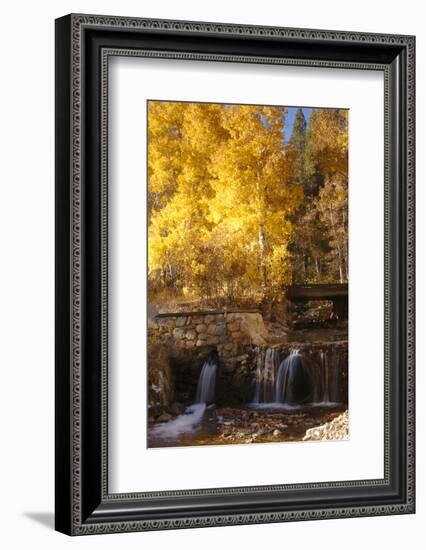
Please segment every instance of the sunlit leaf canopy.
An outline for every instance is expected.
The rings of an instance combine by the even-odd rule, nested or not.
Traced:
[[[207,302],[258,303],[279,300],[291,282],[346,282],[347,276],[348,110],[312,108],[308,124],[301,108],[297,109],[291,135],[285,136],[288,107],[270,106],[148,101],[148,199],[149,301],[160,301],[169,297],[194,298]]]

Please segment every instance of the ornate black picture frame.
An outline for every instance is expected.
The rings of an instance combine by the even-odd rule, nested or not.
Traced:
[[[56,20],[56,479],[56,529],[70,535],[76,535],[380,515],[415,513],[414,405],[414,235],[415,103],[415,38],[407,36],[160,20],[73,14]],[[146,493],[112,494],[108,492],[107,444],[108,440],[107,267],[107,194],[108,190],[107,145],[108,102],[107,89],[108,58],[115,55],[163,58],[276,64],[383,71],[385,86],[385,186],[385,291],[384,478],[371,480],[285,485],[239,487]]]

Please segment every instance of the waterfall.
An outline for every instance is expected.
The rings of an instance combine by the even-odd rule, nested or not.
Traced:
[[[177,438],[183,433],[192,431],[198,427],[202,421],[208,404],[214,401],[216,377],[218,362],[216,355],[211,354],[209,358],[203,363],[197,386],[195,402],[186,408],[184,413],[163,424],[154,426],[151,430],[151,437],[158,437],[164,440],[172,440]]]
[[[320,356],[321,360],[322,384],[322,390],[321,394],[317,396],[317,401],[325,405],[332,405],[339,401],[338,374],[338,355],[336,349],[332,347],[328,352],[321,351]]]
[[[299,351],[301,349],[292,349],[287,357],[280,363],[280,350],[275,348],[262,348],[258,351],[256,367],[254,404],[289,406],[308,405],[334,405],[338,399],[338,357],[336,352],[332,347],[330,359],[330,351],[320,350],[318,363]]]
[[[329,376],[328,361],[326,361],[323,350],[321,350],[320,355],[321,359],[321,363],[323,375],[323,401],[327,403],[328,402],[330,401],[329,392]]]
[[[291,383],[295,375],[295,371],[298,367],[301,356],[298,350],[291,350],[290,354],[286,359],[282,361],[279,367],[275,389],[275,403],[286,403],[290,404],[294,400],[292,396],[292,385]]]
[[[257,358],[256,380],[255,395],[255,403],[269,402],[273,401],[273,397],[275,392],[275,375],[279,361],[279,351],[274,348],[267,348],[266,351],[263,347]]]
[[[217,368],[217,362],[212,358],[208,358],[204,363],[202,367],[197,387],[195,403],[208,403],[214,401],[215,391],[216,374]]]

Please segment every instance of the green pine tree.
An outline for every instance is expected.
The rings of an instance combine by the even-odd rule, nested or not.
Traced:
[[[303,185],[305,177],[305,153],[307,142],[307,123],[302,108],[298,108],[296,112],[292,134],[289,143],[289,147],[294,159],[294,182]]]
[[[318,155],[316,151],[316,145],[315,141],[317,137],[312,129],[315,124],[321,110],[317,109],[313,109],[311,113],[309,126],[306,132],[306,138],[304,152],[304,190],[307,200],[317,196],[324,183],[324,175],[319,162]]]

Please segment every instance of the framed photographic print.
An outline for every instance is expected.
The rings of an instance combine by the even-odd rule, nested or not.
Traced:
[[[414,37],[72,14],[56,20],[56,529],[70,535],[414,513],[414,156],[415,146]]]

